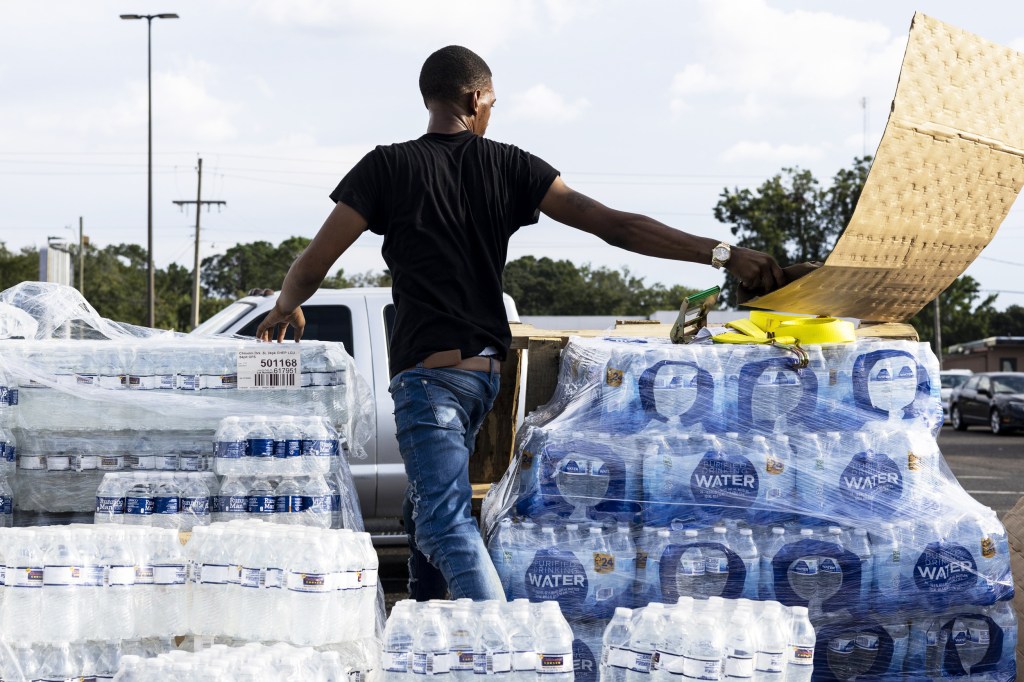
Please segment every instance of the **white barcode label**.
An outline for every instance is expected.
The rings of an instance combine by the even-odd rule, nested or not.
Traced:
[[[242,350],[238,351],[237,370],[237,388],[242,389],[280,389],[299,388],[301,377],[301,358],[300,349],[297,344],[265,344],[264,348]]]

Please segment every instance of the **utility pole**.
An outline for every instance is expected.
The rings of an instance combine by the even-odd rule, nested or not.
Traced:
[[[85,293],[84,290],[84,242],[83,221],[83,217],[79,216],[79,243],[78,247],[79,267],[79,290],[83,297]]]
[[[203,205],[211,205],[224,206],[227,202],[219,200],[203,200],[201,192],[202,182],[202,158],[198,158],[197,172],[198,176],[197,187],[197,200],[177,200],[172,202],[180,207],[187,205],[195,204],[196,208],[195,242],[194,249],[194,264],[192,314],[192,327],[194,328],[199,325],[200,291],[200,213]]]
[[[943,359],[942,346],[941,329],[940,306],[940,297],[937,296],[934,302],[934,325],[935,347],[935,352],[938,360],[940,371],[943,367]]]
[[[867,141],[868,113],[867,115],[867,97],[861,97],[861,103],[863,111],[863,123],[862,146],[862,156],[866,157]]]

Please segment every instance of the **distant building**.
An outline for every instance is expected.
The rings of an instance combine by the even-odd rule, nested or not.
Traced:
[[[975,372],[1010,371],[1024,371],[1024,336],[999,336],[951,346],[943,356],[943,369],[969,369]]]

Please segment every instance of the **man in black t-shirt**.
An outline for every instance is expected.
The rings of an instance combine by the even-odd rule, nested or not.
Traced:
[[[560,222],[598,236],[610,244],[651,256],[708,264],[727,269],[751,293],[765,293],[785,283],[784,273],[768,255],[684,233],[645,216],[613,210],[569,188],[548,163],[516,147],[484,138],[495,96],[489,68],[479,56],[464,48],[451,45],[432,54],[423,65],[419,85],[430,118],[425,135],[415,140],[376,148],[365,156],[341,181],[331,196],[336,206],[312,242],[289,269],[274,309],[260,325],[256,335],[267,340],[276,325],[280,342],[289,324],[299,341],[305,323],[299,306],[317,289],[338,257],[367,229],[384,237],[382,254],[392,274],[396,317],[390,348],[391,386],[400,448],[410,483],[403,508],[411,549],[409,590],[414,599],[444,598],[505,599],[504,592],[472,516],[468,464],[477,432],[498,391],[498,376],[511,339],[502,298],[502,276],[509,238],[519,227],[537,222],[540,211]]]

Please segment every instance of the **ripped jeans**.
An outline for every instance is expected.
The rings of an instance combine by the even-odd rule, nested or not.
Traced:
[[[499,389],[500,376],[498,372],[416,368],[397,374],[388,387],[394,400],[398,442],[409,481],[403,508],[404,520],[410,543],[409,578],[409,596],[418,601],[446,598],[449,592],[452,599],[467,597],[476,600],[505,599],[499,577],[491,561],[477,525],[471,514],[472,491],[468,473],[468,464],[480,426],[492,406]]]

